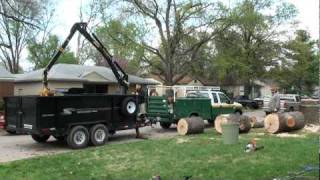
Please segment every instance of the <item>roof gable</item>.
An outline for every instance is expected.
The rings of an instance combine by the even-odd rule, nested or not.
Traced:
[[[85,72],[82,76],[81,74],[81,78],[87,80],[89,82],[104,82],[109,83],[113,81],[111,81],[98,73],[94,71],[86,73]]]

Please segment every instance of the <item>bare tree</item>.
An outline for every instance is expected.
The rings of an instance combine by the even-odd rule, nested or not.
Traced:
[[[194,62],[199,61],[198,57],[198,53],[202,46],[212,40],[217,33],[226,29],[229,25],[228,21],[223,21],[226,17],[227,9],[220,3],[213,3],[200,0],[194,1],[190,0],[186,1],[166,0],[168,1],[146,0],[126,0],[125,4],[120,3],[123,8],[124,15],[126,16],[127,21],[136,22],[144,22],[143,26],[149,31],[141,41],[137,42],[140,46],[148,51],[151,56],[144,56],[143,63],[152,66],[152,73],[154,74],[164,81],[166,85],[171,85],[175,84],[188,74],[191,66]],[[152,39],[158,39],[159,43],[152,42]]]
[[[22,52],[26,45],[27,41],[32,35],[35,30],[39,31],[40,27],[40,16],[44,9],[43,3],[45,3],[45,0],[41,1],[19,0],[20,1],[8,0],[0,0],[0,61],[10,72],[15,73],[19,73],[19,66]]]
[[[90,28],[94,29],[95,28],[102,22],[104,18],[104,14],[103,10],[106,6],[105,2],[101,0],[91,0],[86,2],[86,4],[82,4],[82,1],[81,3],[79,11],[79,18],[80,22],[87,22],[90,27]],[[88,52],[84,50],[88,47],[88,41],[83,38],[80,34],[78,34],[77,39],[76,56],[79,62],[77,63],[82,64],[83,64],[87,61],[88,57],[89,59]]]
[[[32,18],[30,18],[24,15],[23,14],[20,10],[13,6],[13,1],[7,0],[1,0],[0,12],[0,16],[1,15],[5,17],[14,21],[18,22],[34,27],[39,28],[33,21],[32,23]],[[12,11],[10,12],[15,12],[19,14],[19,16],[15,15],[17,14],[12,14],[5,9],[9,9]],[[6,7],[2,6],[4,5],[8,6]],[[20,17],[23,16],[23,18]]]

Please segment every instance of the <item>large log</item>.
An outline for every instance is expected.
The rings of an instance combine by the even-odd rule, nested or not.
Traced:
[[[258,117],[252,116],[250,118],[251,127],[254,128],[263,128],[264,126],[264,121],[263,120],[261,121],[260,119],[260,121],[256,118]]]
[[[177,130],[180,135],[185,135],[192,134],[203,133],[204,131],[204,122],[202,118],[200,117],[191,117],[189,118],[183,118],[179,120],[177,126]]]
[[[219,115],[215,120],[215,128],[218,133],[222,134],[222,129],[221,125],[223,124],[232,123],[239,123],[239,133],[245,133],[249,132],[251,128],[250,119],[249,117],[244,115],[228,114],[221,114],[223,115]]]
[[[309,124],[319,124],[319,117],[320,105],[318,104],[301,104],[299,108],[300,110],[303,114],[305,118],[305,123],[307,124],[311,123]]]
[[[267,116],[266,117],[264,123],[265,128],[269,133],[273,133],[273,134],[281,132],[289,132],[295,130],[302,129],[304,126],[305,125],[304,116],[301,112],[295,111],[295,112],[275,113],[270,114]]]
[[[251,127],[250,119],[249,117],[244,115],[240,115],[239,118],[239,133],[248,133],[250,131]]]

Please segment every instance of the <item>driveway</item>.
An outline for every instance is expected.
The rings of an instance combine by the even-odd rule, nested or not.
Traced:
[[[43,144],[35,142],[30,135],[11,135],[7,134],[4,130],[0,130],[0,163],[5,162],[22,159],[43,155],[47,155],[71,151],[66,144],[67,143],[57,141],[52,137],[47,141],[49,142]],[[154,127],[155,128],[147,127],[141,128],[141,132],[144,136],[150,138],[148,139],[153,139],[176,136],[177,134],[176,130],[174,126],[167,130],[162,129],[158,126]],[[129,130],[117,131],[117,133],[110,138],[109,144],[120,143],[124,143],[138,141],[143,141],[140,139],[135,139],[135,130]]]
[[[31,136],[27,135],[9,135],[4,131],[0,129],[0,163],[22,159],[39,156],[60,153],[64,152],[71,151],[65,143],[57,141],[52,137],[45,144],[37,143],[32,140]],[[146,137],[150,139],[164,138],[178,136],[175,126],[173,126],[169,129],[165,130],[158,125],[153,128],[147,127],[141,128],[141,133]],[[141,139],[135,139],[135,130],[126,130],[122,131],[119,131],[114,135],[110,138],[109,144],[120,143],[125,143],[129,142],[142,141]],[[243,113],[250,116],[256,116],[258,120],[262,120],[264,116],[264,112],[261,110],[256,110]]]

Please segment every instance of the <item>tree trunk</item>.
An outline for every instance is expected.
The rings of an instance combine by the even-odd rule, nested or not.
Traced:
[[[250,117],[250,121],[252,129],[253,128],[263,128],[264,126],[264,121],[258,121],[258,120],[255,116],[251,116],[253,117]]]
[[[218,133],[222,134],[222,129],[221,125],[223,124],[230,123],[239,123],[239,133],[245,133],[249,132],[251,128],[250,119],[249,117],[244,115],[228,114],[221,114],[223,115],[219,115],[215,120],[215,128]]]
[[[240,115],[239,118],[239,124],[240,122],[239,127],[239,133],[248,133],[250,131],[251,127],[250,119],[249,117],[244,115]]]
[[[307,103],[301,104],[299,108],[301,112],[302,112],[305,117],[305,123],[318,124],[320,123],[319,120],[319,113],[320,105],[315,103],[318,103],[315,101],[313,102],[308,102],[308,105]]]
[[[184,118],[180,119],[177,125],[177,130],[180,135],[185,135],[192,134],[203,133],[204,131],[204,122],[202,118],[200,117],[191,117],[189,118]]]
[[[287,132],[295,130],[301,129],[304,127],[305,123],[304,116],[301,112],[295,111],[295,112],[275,113],[270,114],[267,116],[266,116],[264,124],[265,128],[269,133],[273,133],[273,134],[281,132]]]

